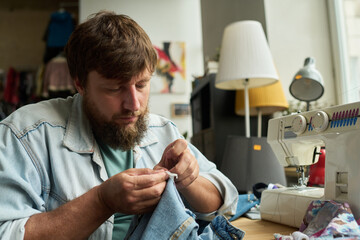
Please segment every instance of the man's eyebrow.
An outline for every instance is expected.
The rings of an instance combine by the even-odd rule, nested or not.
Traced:
[[[139,81],[150,81],[151,80],[151,76],[147,77],[144,77],[139,79]]]

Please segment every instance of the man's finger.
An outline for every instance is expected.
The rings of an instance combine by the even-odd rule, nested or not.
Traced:
[[[162,169],[163,170],[150,170],[153,172],[146,174],[133,176],[134,190],[145,189],[143,188],[148,188],[162,182],[166,181],[169,177],[167,173]]]
[[[173,142],[172,146],[168,149],[166,153],[166,157],[172,159],[172,158],[176,158],[180,156],[187,148],[187,143],[186,141],[182,139],[179,139],[174,142]]]
[[[162,182],[148,188],[145,188],[133,191],[132,195],[136,200],[137,201],[141,202],[149,200],[154,199],[160,198],[166,186],[166,182]]]
[[[144,175],[153,174],[157,172],[152,169],[148,168],[132,168],[130,169],[129,169],[125,171],[124,170],[124,174],[126,172],[127,175],[134,176]]]
[[[166,182],[163,182],[151,187],[138,190],[131,191],[131,195],[126,196],[128,205],[123,209],[123,213],[139,214],[147,212],[153,210],[156,206],[156,204],[160,201],[161,197],[162,194],[166,186]]]

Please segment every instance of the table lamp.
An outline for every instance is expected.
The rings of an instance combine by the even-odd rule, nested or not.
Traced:
[[[323,80],[322,76],[319,71],[315,67],[315,59],[311,57],[306,58],[304,63],[304,67],[299,70],[295,75],[289,89],[290,92],[293,97],[301,101],[305,101],[307,105],[306,111],[309,111],[309,106],[311,101],[314,101],[318,99],[323,95],[324,91]]]
[[[279,111],[282,111],[288,108],[288,104],[280,81],[275,82],[277,83],[268,86],[249,89],[249,108],[250,116],[258,116],[258,121],[257,136],[261,138],[262,126],[262,115],[269,115]],[[244,90],[237,90],[236,94],[235,109],[235,113],[238,115],[245,115]]]
[[[249,104],[248,89],[273,84],[279,79],[275,68],[270,50],[262,27],[260,22],[249,20],[232,23],[227,26],[224,31],[220,52],[219,67],[216,79],[215,86],[220,89],[229,90],[235,90],[244,89],[245,115],[245,129],[246,137],[250,138],[250,121]]]

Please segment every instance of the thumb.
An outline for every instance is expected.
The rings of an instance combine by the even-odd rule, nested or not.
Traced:
[[[155,166],[153,169],[154,170],[161,170],[168,171],[168,169],[164,167],[161,166],[160,163],[156,165]]]

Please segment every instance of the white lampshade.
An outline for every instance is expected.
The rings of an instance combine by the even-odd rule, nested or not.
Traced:
[[[249,21],[241,21],[233,23],[227,26],[224,31],[220,53],[219,67],[216,79],[216,87],[222,89],[230,90],[243,89],[245,79],[248,79],[248,88],[258,87],[272,84],[278,80],[278,76],[272,57],[263,29],[260,22],[247,20]]]
[[[219,67],[215,85],[218,88],[228,90],[235,90],[244,89],[245,113],[245,125],[246,137],[250,138],[250,121],[248,89],[251,88],[265,86],[274,83],[278,80],[278,76],[272,57],[263,29],[260,23],[256,21],[240,21],[231,24],[226,27],[224,31],[220,53]]]

